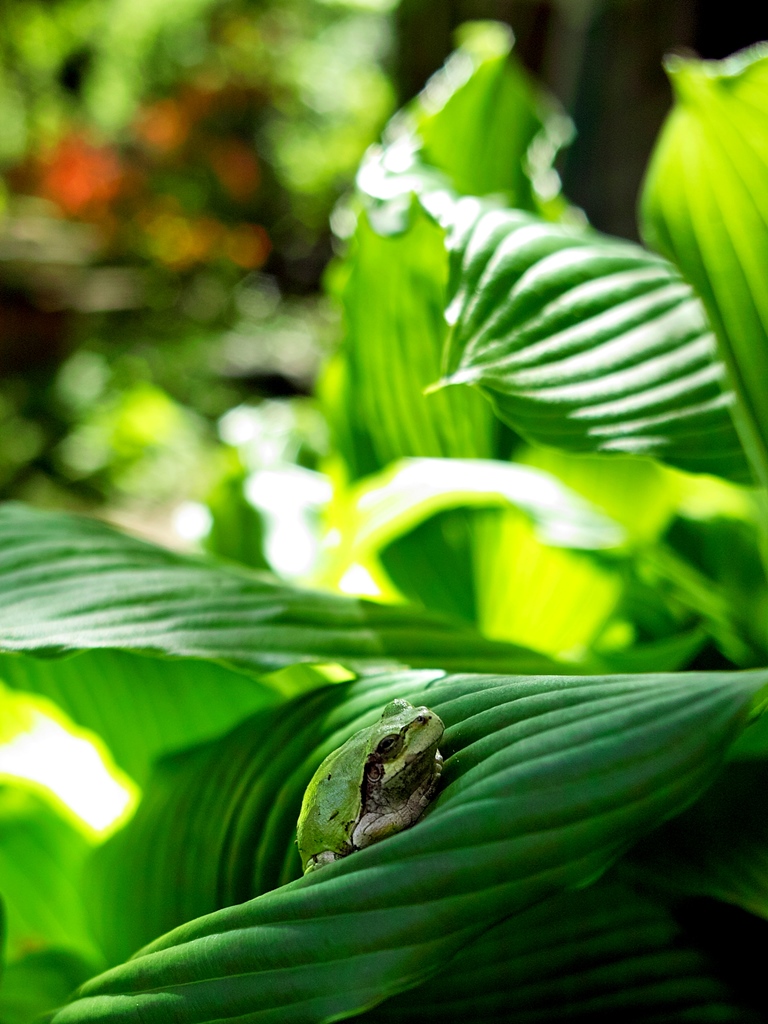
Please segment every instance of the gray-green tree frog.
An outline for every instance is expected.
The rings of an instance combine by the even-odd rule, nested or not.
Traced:
[[[434,795],[442,767],[442,758],[437,747],[445,729],[440,717],[427,707],[413,707],[407,700],[395,699],[384,708],[379,722],[358,732],[324,760],[310,782],[304,796],[297,828],[298,847],[305,873],[332,862],[406,828],[418,821]]]

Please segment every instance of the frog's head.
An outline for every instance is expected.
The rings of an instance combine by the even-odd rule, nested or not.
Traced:
[[[406,764],[410,764],[425,757],[433,759],[439,742],[444,732],[444,724],[436,713],[425,706],[415,707],[405,700],[397,699],[389,703],[384,709],[379,723],[373,728],[369,749],[370,755],[383,765],[387,775]]]

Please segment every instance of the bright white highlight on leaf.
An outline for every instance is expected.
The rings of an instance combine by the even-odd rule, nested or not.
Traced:
[[[135,801],[137,796],[113,777],[95,746],[87,740],[74,735],[53,719],[35,709],[31,715],[31,727],[0,747],[0,774],[26,779],[37,783],[50,790],[76,815],[96,832],[102,832],[124,815]]]
[[[195,542],[204,539],[210,531],[212,524],[212,515],[207,506],[197,502],[189,501],[182,503],[173,513],[173,524],[175,532],[184,540]]]
[[[332,484],[325,475],[295,465],[288,464],[255,472],[248,479],[245,486],[245,494],[250,503],[262,513],[267,528],[264,546],[266,557],[277,574],[288,578],[296,578],[308,574],[316,563],[319,551],[318,513],[331,500]]]
[[[338,589],[342,592],[354,596],[377,597],[381,595],[381,589],[366,568],[359,564],[352,564],[344,574],[338,584]]]

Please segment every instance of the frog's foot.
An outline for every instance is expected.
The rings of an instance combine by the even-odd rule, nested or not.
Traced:
[[[342,855],[329,850],[324,850],[317,854],[312,855],[305,868],[304,875],[312,871],[342,858]]]

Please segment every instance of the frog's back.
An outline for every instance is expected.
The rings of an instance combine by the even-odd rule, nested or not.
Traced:
[[[326,850],[341,854],[346,853],[352,831],[360,816],[362,799],[361,795],[362,769],[367,755],[368,735],[358,735],[352,737],[338,749],[329,754],[321,764],[305,794],[297,828],[298,847],[303,866],[312,857]],[[348,770],[349,763],[361,765],[359,774]]]

